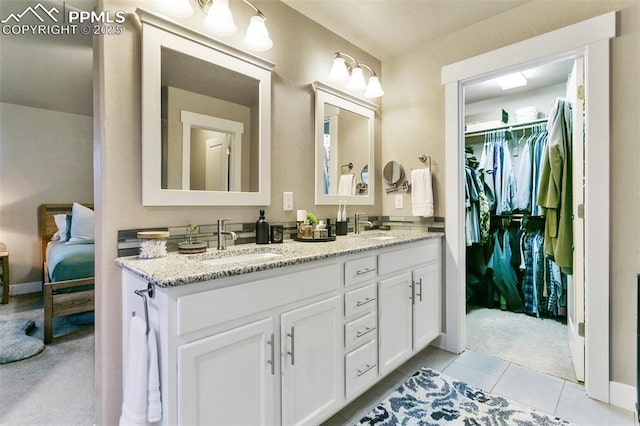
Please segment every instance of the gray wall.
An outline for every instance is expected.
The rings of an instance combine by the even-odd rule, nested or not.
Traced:
[[[635,338],[636,310],[636,278],[640,263],[640,207],[638,163],[640,156],[638,117],[640,117],[639,95],[640,55],[640,6],[637,1],[553,1],[538,0],[513,9],[500,15],[441,38],[407,55],[400,55],[384,62],[385,87],[383,133],[383,161],[398,160],[408,169],[416,164],[415,156],[423,152],[433,157],[436,195],[436,216],[445,215],[444,150],[444,90],[440,79],[442,66],[449,64],[560,28],[614,10],[621,10],[618,14],[618,37],[612,41],[611,94],[611,224],[601,224],[611,228],[611,380],[635,386],[636,356]],[[397,214],[390,195],[382,194],[384,215]],[[402,150],[394,149],[393,140],[405,143]]]
[[[140,80],[140,27],[134,15],[128,15],[124,35],[106,36],[96,40],[95,57],[96,62],[95,147],[95,190],[97,251],[96,276],[97,287],[96,302],[96,407],[98,424],[116,424],[122,403],[121,308],[121,288],[120,269],[115,264],[117,230],[158,226],[178,226],[190,223],[213,223],[218,218],[229,217],[236,221],[248,222],[257,220],[257,208],[245,207],[205,208],[143,207],[141,203]],[[306,209],[321,217],[334,216],[335,206],[314,206],[314,94],[310,84],[316,80],[326,80],[336,50],[347,52],[376,69],[381,69],[379,61],[322,27],[305,18],[281,2],[261,1],[255,3],[268,18],[268,25],[275,48],[261,55],[277,64],[274,70],[272,92],[271,206],[265,210],[269,221],[295,221],[295,212],[282,212],[282,191],[294,191],[294,209]],[[98,7],[114,10],[122,9],[133,12],[137,3],[152,8],[152,2],[104,1]],[[237,23],[248,22],[251,9],[241,3],[232,1],[231,6]],[[198,10],[194,16],[180,22],[206,33],[202,25],[202,15]],[[223,41],[241,47],[242,31]],[[380,214],[380,203],[361,210],[370,214]],[[378,158],[380,154],[380,121],[378,117],[376,142]]]
[[[77,201],[88,203],[93,202],[92,69],[91,37],[77,36],[0,35],[0,240],[8,246],[10,254],[11,284],[33,283],[26,291],[34,291],[40,288],[42,269],[37,218],[37,206],[43,203],[61,203]],[[34,4],[25,0],[0,1],[0,16],[23,11],[26,6]]]

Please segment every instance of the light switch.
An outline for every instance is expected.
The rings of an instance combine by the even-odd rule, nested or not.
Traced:
[[[283,210],[286,211],[292,211],[293,209],[293,193],[291,192],[283,192]]]
[[[403,207],[403,203],[404,199],[403,195],[399,194],[396,194],[395,197],[395,208],[398,209],[402,209]]]

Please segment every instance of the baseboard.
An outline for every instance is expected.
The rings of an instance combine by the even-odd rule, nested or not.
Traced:
[[[610,404],[614,405],[633,412],[636,412],[636,403],[637,397],[636,388],[632,386],[625,384],[611,381],[610,384]]]
[[[31,282],[15,284],[9,284],[9,295],[12,296],[23,294],[34,293],[42,292],[42,281],[36,282]]]

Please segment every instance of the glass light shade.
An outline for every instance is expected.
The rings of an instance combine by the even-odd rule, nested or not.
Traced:
[[[330,80],[338,82],[346,82],[349,78],[349,73],[344,58],[338,56],[334,58],[332,67],[330,73]]]
[[[266,51],[272,48],[273,44],[266,27],[264,16],[256,15],[251,18],[249,26],[245,37],[244,42],[249,49],[260,51]]]
[[[383,96],[384,92],[382,88],[378,76],[370,76],[367,87],[364,94],[365,98],[377,98]]]
[[[208,12],[206,21],[212,32],[217,35],[232,35],[237,31],[237,27],[233,19],[229,6],[228,0],[213,0]]]
[[[158,8],[167,13],[173,16],[178,17],[188,17],[192,15],[194,10],[190,0],[155,0],[155,4]]]
[[[357,92],[363,91],[366,87],[366,84],[363,73],[363,69],[358,66],[353,68],[347,84],[347,88],[352,91]]]

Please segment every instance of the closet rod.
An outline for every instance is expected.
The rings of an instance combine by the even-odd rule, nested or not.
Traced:
[[[548,118],[544,118],[536,120],[530,122],[513,125],[507,125],[493,128],[480,131],[465,133],[465,137],[469,137],[485,135],[488,131],[489,132],[497,130],[502,130],[504,129],[510,131],[525,129],[533,127],[545,122],[547,122]]]

